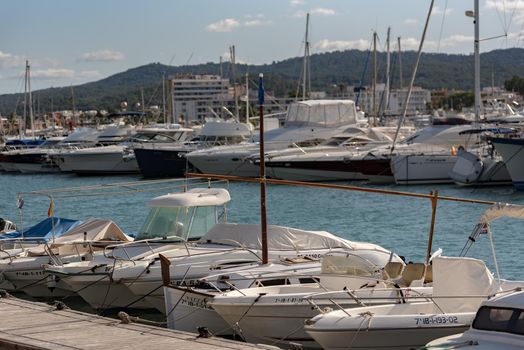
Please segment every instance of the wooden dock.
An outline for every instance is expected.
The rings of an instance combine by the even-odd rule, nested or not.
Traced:
[[[69,349],[152,349],[159,350],[163,349],[192,350],[196,349],[209,350],[227,349],[236,350],[254,350],[266,349],[270,347],[250,344],[215,337],[207,338],[198,338],[195,334],[146,325],[133,323],[126,324],[116,319],[112,319],[68,309],[58,310],[55,306],[23,300],[11,296],[0,298],[0,349],[13,350],[22,350],[51,349],[56,350]]]

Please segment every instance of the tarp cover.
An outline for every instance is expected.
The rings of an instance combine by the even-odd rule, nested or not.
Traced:
[[[134,241],[131,237],[127,235],[119,228],[117,224],[110,220],[88,219],[87,221],[71,230],[55,240],[54,244],[57,245],[86,240],[87,241],[120,241],[125,242]]]
[[[292,228],[274,225],[268,225],[267,229],[268,233],[268,250],[300,250],[340,248],[353,249],[372,249],[385,250],[382,247],[369,243],[352,242],[338,237],[326,231],[308,231]],[[253,249],[262,249],[261,236],[261,226],[257,224],[244,224],[220,223],[211,228],[200,240],[201,244],[206,242],[238,246]]]
[[[72,242],[95,241],[103,241],[126,242],[133,241],[133,238],[127,235],[111,220],[89,219],[87,221],[69,231],[60,237],[55,239],[50,245],[55,254],[65,255],[77,253],[81,247],[77,245],[72,247]],[[40,245],[29,249],[28,254],[32,256],[43,255],[47,254],[44,245]],[[88,249],[90,247],[87,246],[82,248]]]
[[[19,232],[8,233],[0,236],[0,239],[25,238],[40,238],[51,239],[54,233],[55,238],[59,237],[68,231],[82,223],[82,221],[56,217],[49,217],[37,224],[23,231],[23,235]]]
[[[483,261],[477,259],[464,257],[442,257],[437,257],[432,260],[433,284],[433,295],[437,304],[445,312],[472,312],[476,311],[482,301],[486,300],[488,296],[495,292],[496,287],[491,273]],[[487,296],[483,298],[476,298],[472,296]]]

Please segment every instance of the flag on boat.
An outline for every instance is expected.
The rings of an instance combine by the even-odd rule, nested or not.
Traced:
[[[259,105],[264,105],[264,97],[265,91],[264,93],[263,78],[263,73],[260,73],[259,76],[259,80],[258,97]]]
[[[48,214],[47,212],[48,217],[51,217],[53,215],[54,203],[53,199],[51,199],[50,204],[48,210]]]
[[[17,205],[18,209],[22,209],[23,205],[24,205],[24,201],[22,197],[20,195],[18,196]]]

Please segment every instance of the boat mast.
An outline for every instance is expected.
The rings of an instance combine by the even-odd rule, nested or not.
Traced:
[[[266,199],[265,159],[264,140],[264,121],[263,117],[264,111],[264,97],[263,74],[259,73],[259,85],[258,92],[259,112],[260,116],[259,123],[259,153],[260,163],[259,167],[260,181],[261,219],[261,232],[262,254],[262,264],[268,264],[268,254],[267,231]]]
[[[373,126],[376,126],[377,111],[376,100],[376,95],[377,73],[377,35],[376,30],[373,34],[373,67],[374,65],[373,71],[372,92],[372,101],[373,107],[372,105],[373,121]]]
[[[236,86],[236,68],[235,66],[236,62],[236,58],[235,47],[234,45],[230,47],[230,54],[231,64],[234,93],[235,111],[235,116],[238,120],[239,118],[239,109],[238,96]]]
[[[167,125],[166,103],[166,85],[165,83],[166,79],[165,73],[164,71],[162,78],[162,92],[163,110],[163,119],[164,125]]]
[[[29,112],[31,131],[33,141],[35,139],[34,128],[33,104],[32,99],[31,89],[30,76],[30,67],[29,62],[30,61],[26,60],[26,85],[28,97]]]
[[[416,59],[407,93],[403,108],[403,111],[398,123],[396,131],[394,137],[391,149],[391,153],[394,151],[397,138],[404,120],[406,116],[411,93],[419,63],[424,42],[426,35],[429,22],[434,4],[434,0],[431,0],[430,6],[428,12],[425,24],[417,53]]]
[[[305,44],[304,49],[304,54],[303,75],[302,98],[302,100],[306,100],[308,97],[308,89],[310,90],[311,86],[310,85],[310,64],[309,60],[310,50],[309,45],[310,47],[309,38],[309,13],[307,13],[306,18]]]
[[[385,117],[389,107],[390,80],[390,31],[391,27],[388,27],[387,32],[387,42],[386,40],[387,50],[386,71],[386,77],[385,96],[384,109],[383,113]]]
[[[474,85],[475,89],[475,121],[477,124],[480,120],[481,103],[480,82],[480,62],[479,39],[479,0],[474,0],[474,36],[475,34],[474,43],[474,60],[475,81]]]
[[[246,71],[245,77],[246,87],[246,96],[245,94],[246,104],[246,123],[249,123],[249,85],[249,75]]]
[[[401,37],[399,36],[397,40],[398,40],[398,51],[399,69],[399,88],[402,89],[403,87],[403,76],[402,69],[401,50]]]

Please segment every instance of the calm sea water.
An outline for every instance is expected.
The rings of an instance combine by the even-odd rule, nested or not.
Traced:
[[[413,261],[422,261],[426,253],[431,217],[431,205],[430,200],[341,190],[269,185],[267,189],[267,207],[268,223],[312,230],[325,230],[345,238],[358,241],[367,241],[379,244]],[[128,185],[125,189],[106,186],[108,190],[93,189],[54,193],[55,202],[54,215],[75,219],[97,218],[112,219],[126,232],[138,232],[147,213],[146,200],[173,190],[173,184],[156,184],[153,192],[153,186]],[[51,189],[118,183],[141,180],[139,176],[114,177],[80,177],[65,174],[41,175],[25,175],[0,173],[0,217],[8,218],[27,227],[46,218],[50,200],[46,196],[31,194],[27,192]],[[459,254],[480,215],[486,209],[485,205],[439,201],[436,220],[433,249],[443,248],[444,255],[455,255]],[[516,219],[501,219],[492,224],[496,251],[502,277],[514,279],[524,279],[524,264],[520,256],[524,231],[524,222]],[[511,187],[464,188],[452,185],[402,187],[390,185],[377,188],[429,194],[430,190],[438,190],[440,195],[524,204],[524,193],[517,192]],[[228,209],[229,222],[248,223],[260,223],[259,205],[260,193],[258,185],[249,183],[228,183],[232,199]],[[483,236],[473,247],[468,255],[486,260],[493,272],[493,262],[487,238]],[[24,204],[22,212],[17,209],[17,198],[21,191]],[[129,193],[132,189],[141,190],[145,188],[150,191]],[[104,196],[96,194],[106,192]]]

